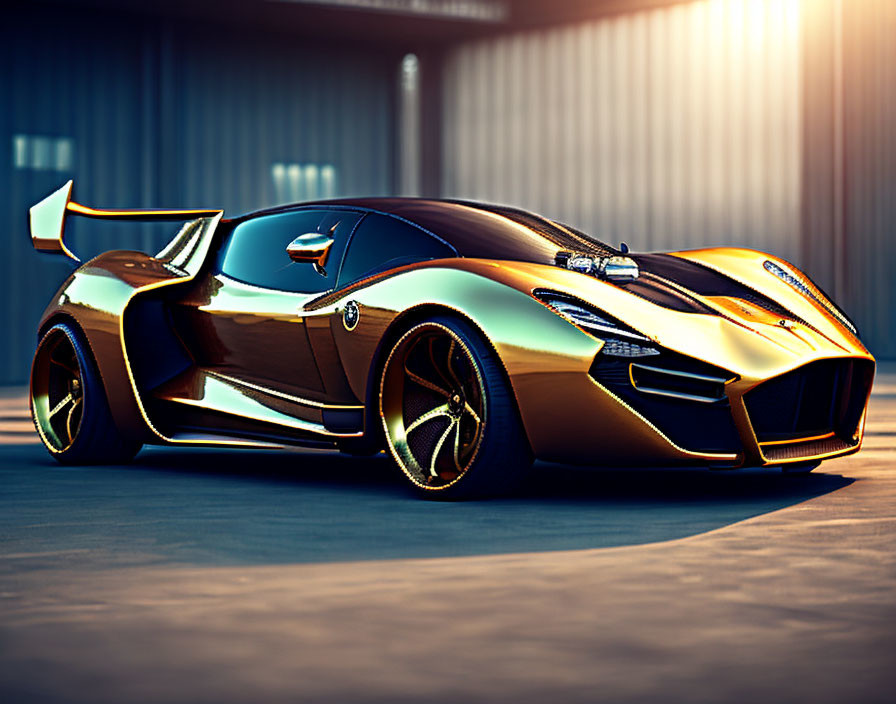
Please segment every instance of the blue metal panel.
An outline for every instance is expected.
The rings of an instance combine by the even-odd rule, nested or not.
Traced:
[[[106,18],[100,24],[70,13],[42,17],[23,7],[2,28],[4,69],[0,74],[0,90],[9,109],[0,110],[0,138],[5,159],[0,160],[0,211],[6,214],[0,270],[0,323],[4,332],[0,353],[0,384],[21,383],[27,378],[39,314],[71,267],[60,259],[33,252],[27,232],[27,208],[72,177],[77,201],[101,207],[222,207],[231,215],[277,203],[272,166],[280,162],[306,177],[324,172],[333,195],[390,194],[394,185],[393,84],[400,54],[356,50],[344,42],[335,47],[308,45],[287,36],[212,32],[196,26],[179,27],[160,21],[144,24]],[[105,223],[71,218],[71,240],[79,256],[111,249],[158,250],[170,235],[173,226]],[[70,163],[61,169],[46,167],[45,159],[22,160],[16,153],[15,135],[31,150],[34,143],[54,159],[58,144],[71,146]]]

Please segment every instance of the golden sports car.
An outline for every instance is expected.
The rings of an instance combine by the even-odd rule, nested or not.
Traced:
[[[640,255],[613,248],[563,224],[514,208],[469,202],[398,198],[350,199],[286,206],[225,220],[221,210],[135,211],[93,209],[71,201],[71,181],[30,209],[34,248],[76,258],[64,241],[65,216],[186,222],[158,254],[111,250],[79,266],[58,291],[41,319],[31,378],[31,409],[38,432],[49,452],[63,464],[122,462],[132,459],[143,444],[254,447],[315,446],[368,455],[387,448],[410,484],[425,496],[452,498],[503,493],[517,485],[534,459],[591,464],[703,465],[718,468],[773,465],[800,471],[859,450],[875,365],[851,321],[804,273],[774,256],[734,247]]]

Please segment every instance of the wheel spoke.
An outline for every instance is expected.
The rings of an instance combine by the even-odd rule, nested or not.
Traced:
[[[73,442],[73,437],[71,425],[72,418],[75,411],[80,404],[82,399],[78,397],[72,405],[67,417],[66,424],[66,431],[68,435],[69,443]]]
[[[442,380],[450,387],[452,384],[452,380],[446,375],[438,362],[437,362],[434,343],[436,338],[430,337],[428,343],[429,356],[432,367]]]
[[[424,423],[439,417],[450,417],[450,414],[448,410],[448,404],[442,404],[424,414],[418,418],[406,428],[405,435],[408,435],[412,431]]]
[[[454,371],[452,362],[455,348],[456,346],[456,341],[452,338],[449,346],[447,358],[447,369],[455,384],[457,385],[456,388],[462,388],[462,383],[458,378]]]
[[[436,443],[430,462],[430,475],[434,477],[438,476],[436,469],[436,463],[438,456],[445,441],[453,430],[458,426],[457,419],[453,418],[452,419],[447,428]]]
[[[52,419],[56,414],[66,407],[66,405],[74,400],[72,393],[69,393],[55,405],[51,411],[49,412],[48,419]]]
[[[405,335],[393,351],[394,361],[386,364],[381,383],[380,410],[393,454],[409,478],[418,486],[434,490],[448,489],[468,471],[476,456],[476,449],[482,440],[485,415],[485,390],[476,360],[464,339],[443,325],[433,322],[421,324]],[[413,435],[420,427],[439,419],[439,425],[428,425],[424,431]]]
[[[61,367],[66,370],[71,374],[76,377],[77,375],[77,370],[53,358],[50,358],[50,363]]]
[[[436,384],[429,381],[411,371],[405,363],[405,372],[412,381],[423,387],[446,397],[450,397],[450,393]]]

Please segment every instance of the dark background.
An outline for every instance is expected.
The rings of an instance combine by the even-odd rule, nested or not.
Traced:
[[[394,194],[465,197],[519,205],[564,220],[613,243],[624,239],[635,251],[733,244],[776,252],[802,267],[847,310],[878,358],[896,359],[896,235],[896,134],[896,4],[885,0],[701,0],[696,2],[484,0],[279,0],[143,2],[84,1],[23,3],[7,11],[0,33],[3,69],[0,73],[0,212],[5,213],[0,264],[0,385],[26,381],[38,315],[71,266],[30,249],[26,208],[72,177],[77,201],[97,207],[224,207],[230,215],[282,202],[332,196]],[[72,221],[74,249],[84,256],[111,248],[158,249],[170,235],[170,227]]]

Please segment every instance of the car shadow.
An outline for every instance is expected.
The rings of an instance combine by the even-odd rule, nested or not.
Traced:
[[[64,468],[54,464],[39,447],[20,449],[45,471],[39,481],[39,500],[44,509],[53,510],[54,522],[37,528],[26,495],[6,507],[5,531],[14,533],[18,519],[30,526],[27,539],[15,551],[25,553],[34,548],[28,540],[60,550],[83,551],[78,559],[108,564],[178,564],[217,565],[301,563],[403,558],[422,558],[613,547],[671,540],[705,532],[808,500],[846,486],[854,480],[824,471],[795,476],[768,469],[717,471],[687,468],[588,468],[539,463],[523,490],[515,496],[487,501],[439,502],[416,499],[385,455],[357,458],[326,452],[148,448],[129,466]]]

